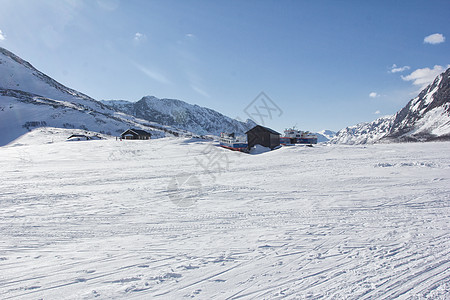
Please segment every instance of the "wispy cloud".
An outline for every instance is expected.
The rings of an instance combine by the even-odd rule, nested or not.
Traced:
[[[210,95],[205,91],[197,86],[196,86],[192,84],[191,83],[191,88],[198,93],[203,96],[207,98],[210,98]]]
[[[424,43],[433,44],[439,44],[444,42],[445,41],[445,37],[442,35],[444,34],[436,33],[425,37],[424,39]]]
[[[182,39],[177,41],[178,46],[177,48],[177,52],[181,62],[190,87],[193,91],[206,98],[211,98],[210,94],[204,89],[203,79],[197,71],[197,66],[200,62],[196,55],[195,51],[192,51],[191,45],[197,41],[197,36],[192,33],[185,33]]]
[[[0,29],[0,40],[5,40],[6,38],[6,37],[2,32]]]
[[[395,64],[393,64],[390,71],[388,72],[393,73],[403,72],[410,69],[410,66],[407,66],[399,67]]]
[[[405,81],[412,81],[413,85],[419,86],[420,88],[424,88],[434,80],[436,76],[437,76],[443,72],[448,68],[450,67],[450,65],[447,65],[447,67],[445,67],[438,65],[434,65],[433,69],[427,68],[418,69],[414,71],[410,74],[406,76],[401,76],[401,78]]]
[[[379,94],[375,92],[371,92],[369,95],[370,98],[376,98],[381,96]]]
[[[100,8],[107,11],[112,11],[116,10],[119,6],[119,0],[97,0],[97,3]]]
[[[143,66],[139,64],[135,63],[134,62],[135,67],[147,76],[152,79],[162,84],[171,84],[171,82],[162,74],[161,73],[154,70],[150,70],[150,69]]]
[[[142,33],[138,32],[137,32],[134,34],[133,41],[136,45],[137,44],[141,43],[141,42],[146,40],[146,35]]]
[[[377,115],[381,114],[380,110],[378,110],[373,113],[376,115]]]
[[[180,37],[180,39],[176,41],[177,44],[183,46],[189,45],[191,43],[197,40],[197,36],[195,34],[191,33],[187,33],[183,35],[185,36]]]

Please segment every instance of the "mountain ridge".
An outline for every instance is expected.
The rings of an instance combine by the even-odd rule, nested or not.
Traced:
[[[330,140],[330,143],[339,144],[359,144],[385,142],[420,142],[440,140],[450,140],[450,67],[447,70],[439,75],[425,88],[416,97],[412,99],[399,111],[396,114],[379,118],[371,122],[360,123],[356,125],[347,127],[339,131],[334,138]]]
[[[217,128],[210,127],[212,123],[223,124],[232,124],[231,129],[243,130],[247,124],[230,118],[210,109],[202,108],[209,113],[216,116],[215,120],[210,120],[210,126],[204,123],[201,131],[193,132],[188,129],[198,129],[193,126],[187,127],[182,125],[175,127],[168,125],[154,122],[144,113],[133,115],[125,113],[100,101],[94,99],[85,94],[65,86],[37,69],[30,63],[4,48],[0,47],[0,104],[0,129],[3,133],[0,137],[0,146],[6,145],[26,133],[37,127],[49,127],[87,130],[116,136],[125,130],[132,127],[146,130],[152,133],[152,137],[177,136],[191,136],[211,133],[206,129],[213,128],[217,132]],[[177,99],[179,105],[190,105]],[[191,105],[191,106],[200,110],[200,107]],[[190,115],[186,111],[184,115]]]
[[[131,127],[139,128],[151,132],[154,137],[159,137],[188,134],[192,133],[177,130],[170,127],[154,123],[121,113],[102,103],[80,92],[65,86],[36,69],[29,63],[8,50],[0,47],[0,106],[0,146],[6,145],[28,132],[39,127],[48,127],[87,130],[109,135],[117,135]]]
[[[106,104],[121,112],[149,121],[167,125],[197,133],[203,135],[214,135],[219,136],[221,132],[234,132],[238,134],[242,134],[255,126],[257,124],[251,120],[244,122],[233,119],[222,114],[212,109],[193,104],[188,103],[178,99],[158,98],[154,96],[145,96],[136,102],[132,102],[123,100],[103,100],[102,103]]]

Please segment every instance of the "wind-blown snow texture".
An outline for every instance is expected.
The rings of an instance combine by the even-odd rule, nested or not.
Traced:
[[[330,141],[331,143],[358,144],[381,142],[423,141],[442,140],[450,140],[450,68],[447,71],[441,74],[416,97],[409,102],[405,107],[394,115],[380,118],[372,122],[359,124],[355,126],[348,127],[338,132],[335,137]]]
[[[116,100],[102,101],[103,103],[111,106],[120,111],[133,116],[153,122],[161,124],[168,125],[195,133],[201,135],[213,135],[220,136],[221,132],[235,133],[239,135],[243,134],[247,131],[257,125],[249,118],[245,123],[225,116],[214,110],[196,105],[192,105],[182,101],[174,99],[160,99],[153,96],[147,96],[136,102],[131,102],[120,100]]]
[[[155,299],[263,299],[276,298],[299,299],[426,299],[446,299],[450,293],[450,156],[450,143],[380,144],[364,146],[320,145],[313,147],[291,146],[257,155],[232,152],[198,140],[167,138],[148,141],[119,141],[111,140],[41,144],[37,133],[23,146],[14,145],[0,148],[0,232],[0,299],[108,299],[112,298]]]

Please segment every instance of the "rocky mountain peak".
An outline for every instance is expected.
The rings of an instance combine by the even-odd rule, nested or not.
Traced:
[[[411,100],[407,105],[394,115],[380,118],[372,122],[363,123],[353,126],[348,127],[338,132],[335,138],[330,141],[332,143],[357,144],[383,142],[421,141],[444,140],[450,140],[450,68],[443,73],[437,76],[433,82],[420,92],[418,96]]]

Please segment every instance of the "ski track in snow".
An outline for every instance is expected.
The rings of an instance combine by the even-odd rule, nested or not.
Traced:
[[[390,144],[363,146],[345,146],[287,147],[259,155],[231,152],[199,141],[176,139],[161,139],[148,141],[92,141],[4,147],[0,149],[0,231],[0,299],[102,299],[119,298],[142,299],[180,299],[184,298],[213,299],[448,299],[450,292],[450,143]],[[206,168],[211,157],[210,153],[220,160]],[[187,184],[174,187],[171,182]],[[226,163],[220,170],[214,166]]]

